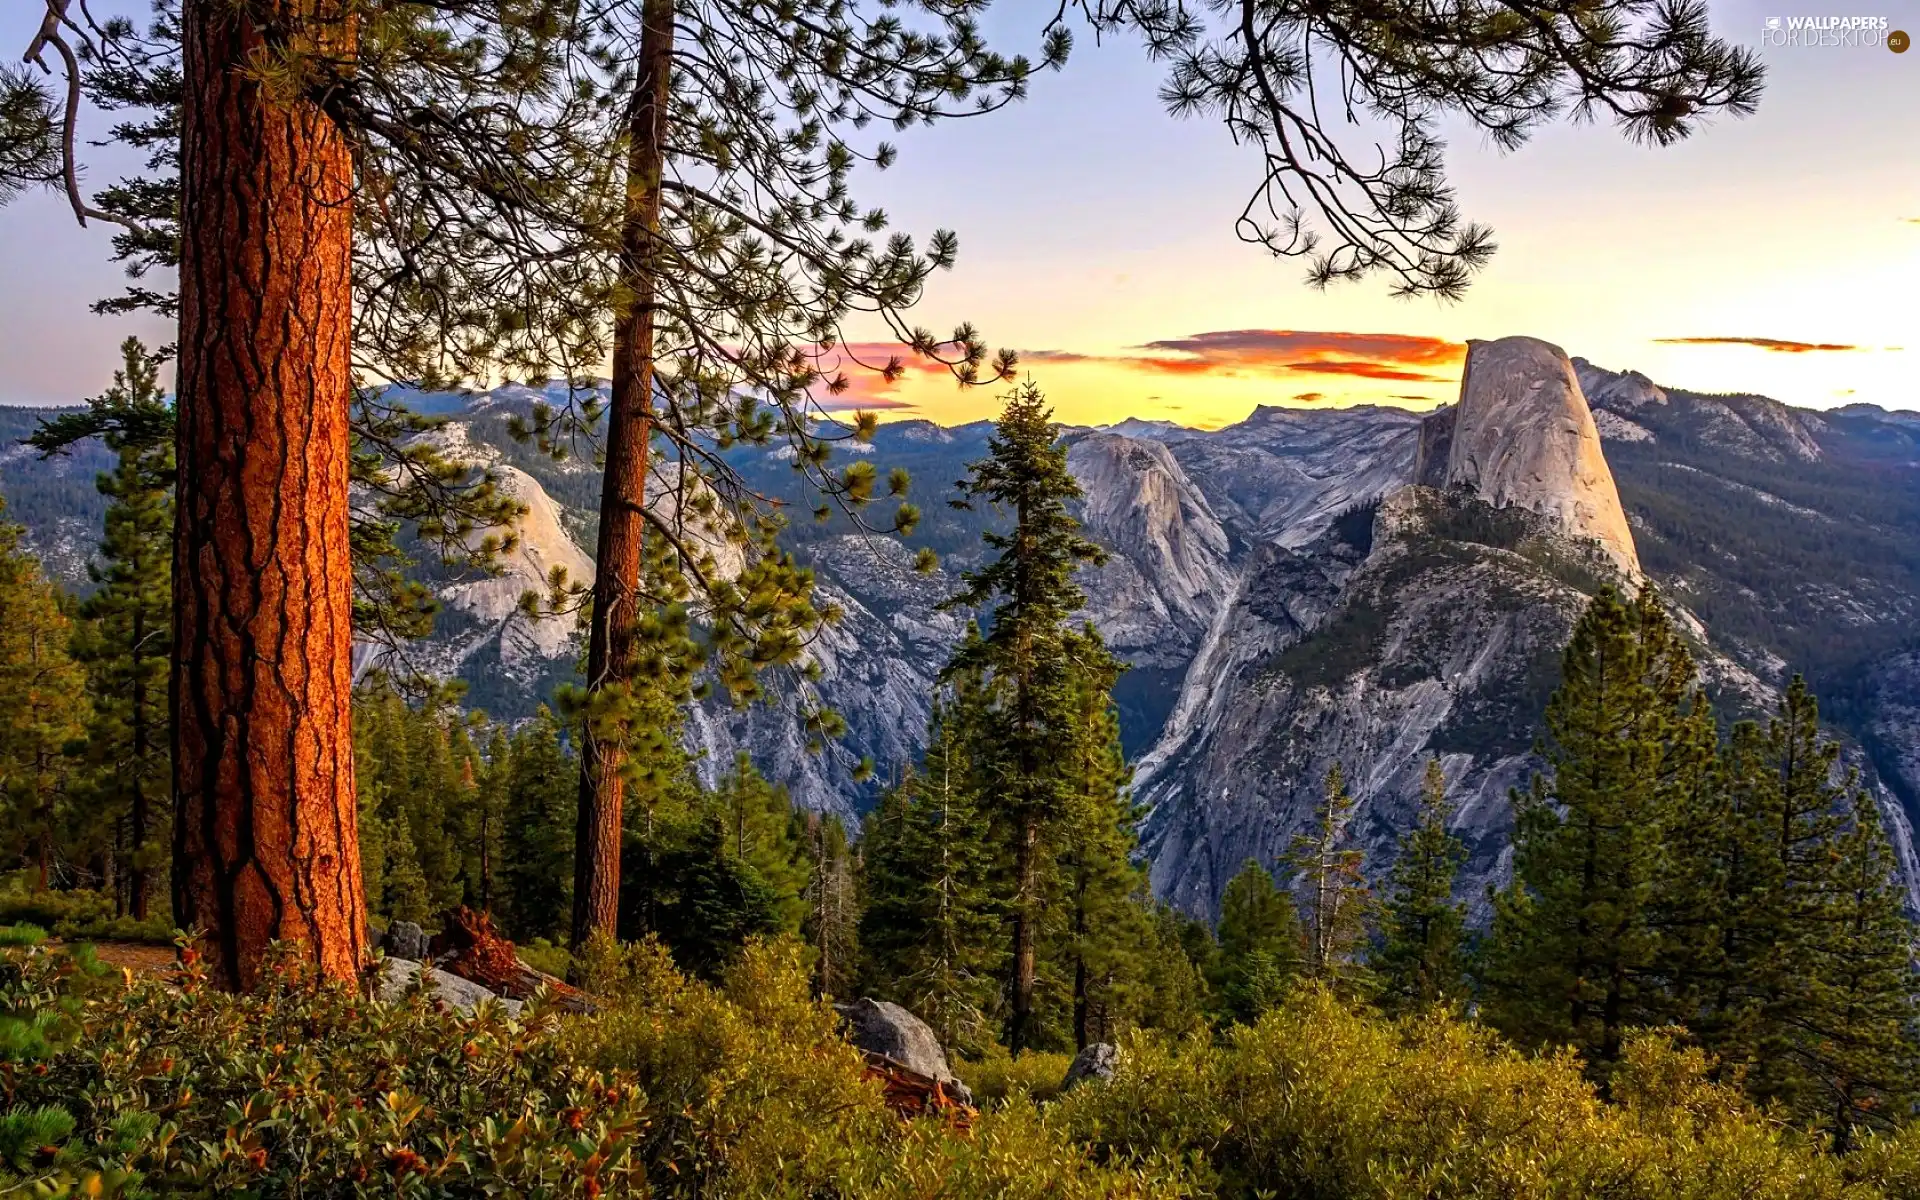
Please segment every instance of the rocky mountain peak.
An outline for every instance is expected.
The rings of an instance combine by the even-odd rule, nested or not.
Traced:
[[[1414,480],[1433,486],[1468,489],[1497,507],[1518,507],[1553,517],[1569,535],[1594,541],[1627,576],[1638,578],[1640,571],[1637,552],[1593,416],[1571,360],[1561,348],[1536,338],[1516,336],[1490,341],[1470,340],[1459,402],[1423,423]]]

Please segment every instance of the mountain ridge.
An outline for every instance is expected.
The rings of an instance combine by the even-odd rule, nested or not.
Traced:
[[[1600,575],[1579,542],[1542,514],[1434,489],[1417,489],[1421,444],[1440,413],[1385,406],[1263,407],[1220,431],[1138,421],[1065,429],[1070,467],[1088,491],[1081,515],[1114,560],[1084,577],[1088,614],[1131,665],[1116,693],[1143,800],[1157,888],[1204,912],[1237,853],[1276,854],[1329,755],[1393,752],[1404,764],[1357,769],[1375,799],[1362,829],[1371,868],[1384,862],[1420,754],[1437,746],[1474,842],[1474,880],[1499,877],[1505,787],[1519,779],[1575,596]],[[1898,830],[1920,811],[1920,641],[1920,423],[1868,405],[1812,412],[1761,398],[1697,394],[1571,358],[1567,363],[1618,492],[1617,503],[1638,557],[1705,648],[1719,691],[1748,711],[1799,668],[1813,678]],[[807,755],[790,711],[708,705],[694,715],[693,740],[713,774],[744,749],[802,805],[857,816],[918,749],[937,676],[963,619],[935,608],[977,556],[987,518],[927,501],[985,452],[988,424],[881,423],[871,452],[878,466],[908,466],[927,516],[909,543],[859,537],[841,521],[792,529],[792,545],[848,620],[822,639],[819,698],[848,715],[849,736],[820,755]],[[475,705],[512,719],[573,670],[574,633],[459,602],[471,580],[438,580],[447,608],[420,657],[469,682]],[[557,462],[505,437],[507,416],[551,396],[519,385],[445,405],[456,435],[533,484],[550,505],[534,552],[546,564],[591,547],[599,475],[585,460]],[[72,459],[48,464],[0,448],[0,487],[59,577],[80,585],[100,503],[90,487],[105,452],[83,446]],[[730,459],[770,495],[792,488],[792,469],[765,448],[745,447]],[[1198,796],[1169,803],[1175,764],[1244,760],[1254,765],[1207,776]],[[1442,655],[1445,627],[1471,617],[1482,625],[1450,636],[1481,655],[1456,665]],[[1289,783],[1263,793],[1252,774],[1264,752]],[[941,569],[918,577],[904,565],[921,545],[942,555]],[[0,411],[1,446],[31,431]],[[1909,835],[1900,835],[1909,881],[1919,878]],[[1438,606],[1412,594],[1427,586],[1454,601]],[[1290,750],[1267,736],[1301,724]],[[874,781],[857,777],[864,756],[879,765]],[[1341,706],[1370,716],[1340,727]]]

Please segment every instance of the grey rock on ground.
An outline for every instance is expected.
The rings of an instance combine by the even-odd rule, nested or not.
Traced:
[[[420,962],[427,960],[429,938],[419,924],[408,921],[394,921],[388,927],[382,945],[390,957]]]
[[[845,1024],[848,1040],[859,1049],[883,1055],[919,1074],[938,1081],[963,1103],[971,1103],[971,1093],[953,1073],[944,1050],[931,1028],[909,1011],[894,1003],[863,998],[854,1002],[835,1006]]]
[[[1076,1055],[1065,1074],[1060,1088],[1064,1092],[1087,1080],[1103,1082],[1113,1079],[1118,1063],[1118,1051],[1114,1045],[1107,1043],[1092,1043],[1081,1049]]]
[[[500,997],[482,985],[435,968],[424,968],[421,962],[390,956],[382,961],[375,994],[383,1002],[392,1003],[402,998],[413,986],[423,969],[427,971],[427,987],[433,998],[450,1008],[458,1010],[470,1009],[487,1000],[497,1000],[510,1014],[518,1014],[523,1006],[521,1001]]]

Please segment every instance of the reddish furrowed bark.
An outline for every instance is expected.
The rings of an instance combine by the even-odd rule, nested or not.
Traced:
[[[265,47],[261,30],[331,55],[353,51],[345,0],[186,0],[183,12],[184,71],[176,541],[173,693],[176,795],[174,905],[178,922],[203,929],[212,970],[227,987],[252,988],[270,940],[296,941],[328,976],[351,977],[363,964],[366,940],[350,730],[351,567],[348,540],[352,165],[347,141],[314,104],[272,94],[245,73]]]

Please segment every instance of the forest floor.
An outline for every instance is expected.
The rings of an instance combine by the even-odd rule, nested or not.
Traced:
[[[145,974],[159,973],[171,969],[176,963],[175,947],[136,942],[101,940],[91,942],[99,961],[114,968],[122,968]],[[47,943],[55,948],[65,944],[57,941]]]

